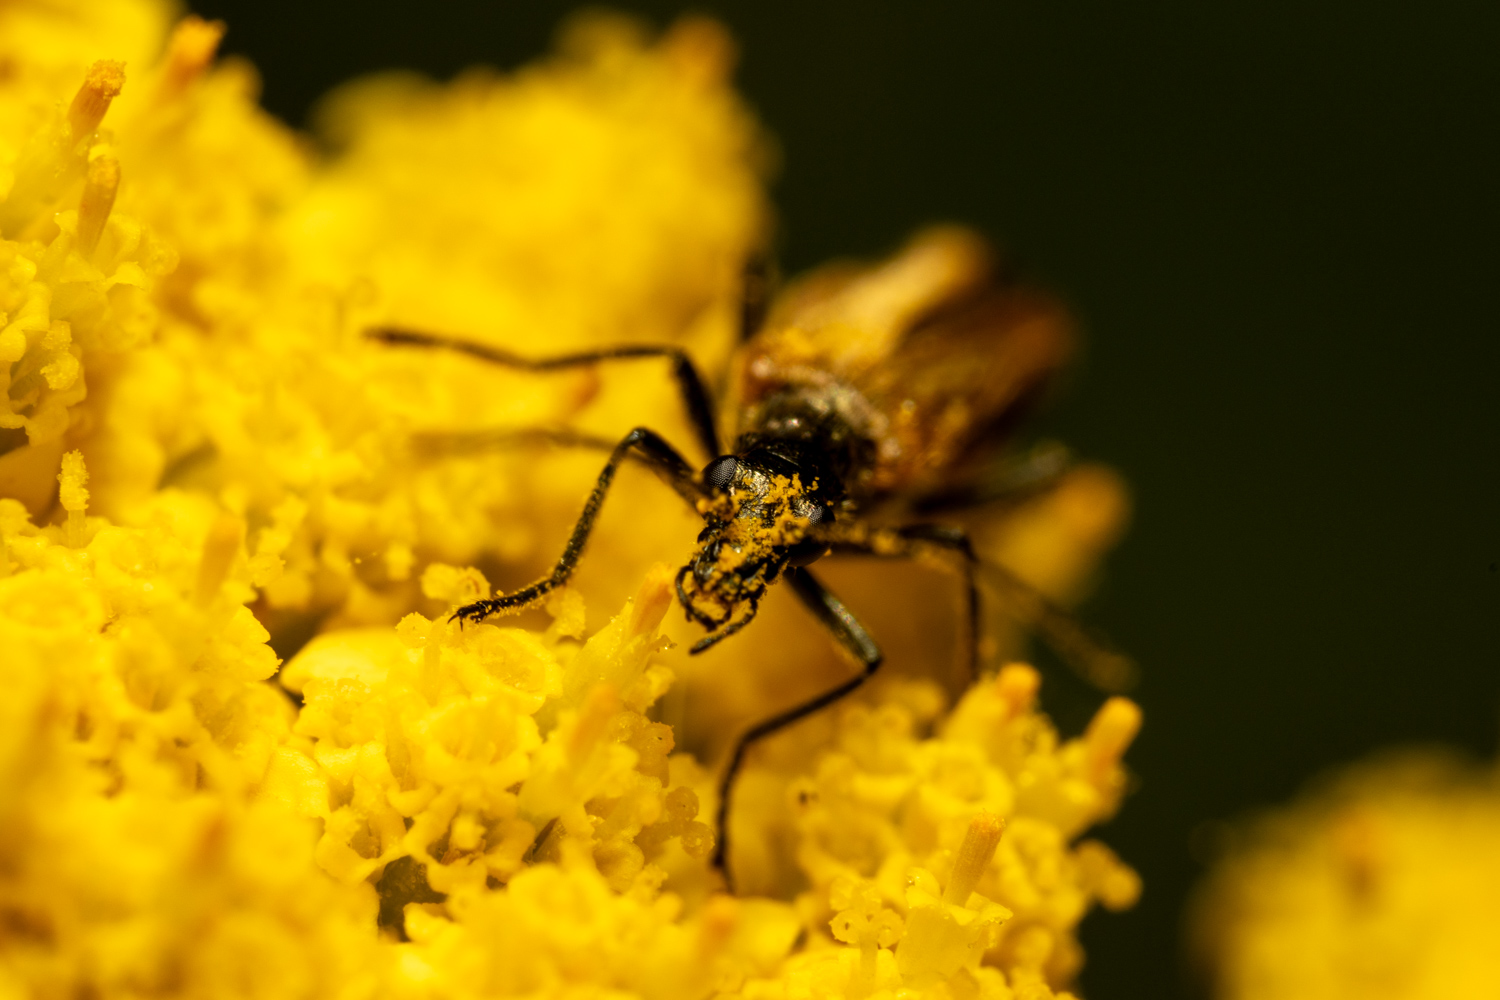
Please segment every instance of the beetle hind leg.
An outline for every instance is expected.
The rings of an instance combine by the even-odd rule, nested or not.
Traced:
[[[713,861],[733,890],[733,879],[729,864],[730,840],[728,830],[728,818],[733,787],[748,750],[752,745],[847,697],[872,677],[882,662],[883,655],[871,636],[841,601],[807,570],[794,568],[787,571],[785,578],[798,597],[833,636],[840,646],[859,662],[862,669],[858,675],[832,689],[756,725],[741,735],[735,744],[720,783],[716,826],[717,838]]]

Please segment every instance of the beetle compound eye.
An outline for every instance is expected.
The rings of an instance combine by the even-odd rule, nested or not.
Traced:
[[[802,497],[794,497],[791,504],[793,513],[807,521],[811,525],[815,525],[829,519],[830,512],[827,508],[820,504]]]
[[[703,475],[704,484],[713,489],[722,491],[727,489],[733,480],[739,464],[738,459],[730,454],[718,458],[709,463],[704,470]]]

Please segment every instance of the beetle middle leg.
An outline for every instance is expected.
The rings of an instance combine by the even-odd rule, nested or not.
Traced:
[[[980,608],[977,578],[980,573],[1004,592],[1006,605],[1012,616],[1035,633],[1072,669],[1099,690],[1118,694],[1130,688],[1137,672],[1132,661],[1089,633],[1076,618],[1006,567],[991,562],[981,563],[965,530],[952,525],[918,524],[895,528],[882,528],[864,531],[831,541],[830,552],[891,558],[913,558],[930,549],[946,550],[958,556],[967,596],[970,683],[979,677],[979,648]]]
[[[414,450],[424,458],[462,456],[497,450],[543,446],[590,449],[608,453],[615,449],[616,440],[574,430],[567,427],[521,427],[471,431],[425,431],[413,432],[410,439]]]
[[[393,328],[378,328],[366,332],[367,337],[385,344],[447,350],[463,353],[495,365],[540,373],[592,366],[604,361],[656,358],[668,358],[687,413],[701,444],[710,458],[718,456],[720,447],[713,409],[705,384],[691,360],[681,348],[669,345],[623,345],[550,357],[530,358],[493,346],[444,336]]]
[[[964,530],[955,526],[932,524],[917,524],[896,528],[862,531],[857,535],[833,540],[830,545],[830,554],[840,554],[912,559],[929,549],[940,549],[957,555],[965,596],[965,642],[966,667],[965,686],[979,677],[981,609],[976,574],[979,562],[971,541]]]
[[[463,621],[476,621],[498,612],[519,610],[533,603],[568,581],[575,569],[589,538],[602,505],[619,467],[628,456],[642,461],[689,503],[693,504],[704,495],[693,470],[673,447],[653,431],[639,427],[628,433],[613,449],[586,503],[561,556],[548,576],[512,593],[476,602],[458,609],[453,616]]]

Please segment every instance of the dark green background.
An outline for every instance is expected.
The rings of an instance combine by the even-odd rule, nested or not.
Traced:
[[[1500,713],[1500,356],[1496,287],[1500,6],[1470,2],[1403,5],[1362,2],[1054,3],[699,3],[731,25],[742,46],[741,87],[783,144],[785,166],[776,188],[784,263],[793,271],[835,254],[884,252],[924,221],[968,220],[999,238],[1078,309],[1090,336],[1090,356],[1045,430],[1126,471],[1138,498],[1138,518],[1087,615],[1143,662],[1147,726],[1129,759],[1144,783],[1105,835],[1146,877],[1146,895],[1133,913],[1089,918],[1084,989],[1096,1000],[1182,993],[1178,940],[1182,900],[1201,869],[1188,846],[1195,828],[1288,798],[1316,771],[1394,742],[1440,740],[1491,755]],[[297,124],[316,95],[351,74],[413,66],[442,77],[477,62],[512,67],[542,51],[569,4],[385,3],[198,0],[198,11],[230,21],[226,50],[250,55],[264,72],[266,106]],[[620,5],[664,22],[685,5],[655,0]]]

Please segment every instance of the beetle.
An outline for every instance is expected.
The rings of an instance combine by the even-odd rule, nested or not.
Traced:
[[[868,631],[808,567],[830,552],[911,558],[935,551],[951,554],[964,576],[971,674],[977,669],[979,606],[974,547],[960,528],[917,518],[923,511],[991,497],[1050,481],[1066,466],[1055,450],[1034,453],[1028,463],[999,465],[1008,433],[1071,356],[1075,340],[1066,312],[1050,297],[1008,280],[984,240],[964,228],[946,227],[921,232],[893,257],[872,266],[834,265],[790,285],[767,312],[759,273],[748,276],[742,342],[731,364],[726,412],[733,418],[732,445],[724,452],[710,395],[688,355],[673,345],[626,345],[547,358],[527,358],[487,345],[390,327],[368,333],[385,344],[454,350],[504,366],[542,373],[638,357],[667,359],[700,444],[712,460],[697,470],[661,435],[639,426],[614,443],[563,433],[550,436],[564,443],[603,445],[611,453],[551,574],[519,590],[460,607],[453,616],[462,623],[527,608],[570,580],[618,469],[628,457],[648,466],[698,512],[704,522],[696,550],[675,576],[676,595],[688,618],[707,631],[690,649],[699,654],[750,624],[768,587],[783,580],[861,668],[856,677],[747,729],[735,743],[720,783],[714,862],[729,880],[727,818],[734,781],[751,745],[854,692],[877,671],[883,655]],[[1122,660],[1097,646],[1072,620],[1019,581],[1005,576],[1027,619],[1056,649],[1106,686],[1123,675]]]

